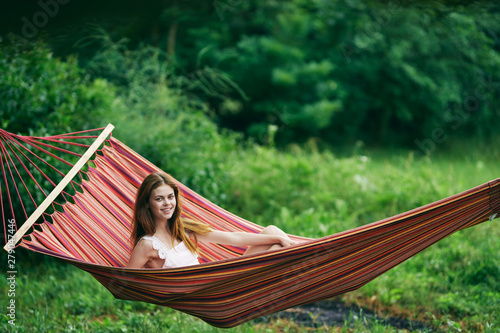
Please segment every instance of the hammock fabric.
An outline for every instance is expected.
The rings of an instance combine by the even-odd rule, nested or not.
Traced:
[[[34,228],[30,235],[24,237],[20,245],[28,249],[64,260],[90,273],[118,299],[142,301],[170,307],[200,318],[210,324],[219,327],[232,327],[263,315],[328,298],[356,289],[436,242],[457,231],[494,218],[500,209],[500,178],[461,193],[393,217],[316,240],[291,236],[304,242],[294,246],[270,252],[243,257],[244,248],[200,243],[200,265],[172,269],[144,270],[122,268],[128,260],[131,249],[129,241],[132,210],[136,191],[144,176],[159,169],[116,139],[111,136],[95,156],[85,172],[80,170],[81,182],[72,181],[77,194],[62,193],[67,202],[50,214],[44,214],[44,221]],[[51,154],[56,141],[68,144],[71,138],[91,138],[81,133],[42,138],[18,136],[1,130],[2,193],[21,193],[20,186],[9,192],[7,183],[16,183],[6,176],[16,177],[16,165],[22,170],[39,170],[30,154],[34,149]],[[231,214],[179,183],[182,192],[185,216],[207,222],[217,230],[259,232],[262,227]],[[20,156],[10,157],[15,150],[30,161],[25,164],[15,162]],[[8,208],[2,199],[2,212],[5,219]],[[23,150],[22,145],[30,146],[32,150]]]

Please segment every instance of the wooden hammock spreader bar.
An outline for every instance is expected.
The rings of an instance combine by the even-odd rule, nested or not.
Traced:
[[[74,177],[87,162],[108,136],[114,128],[114,125],[108,124],[98,137],[78,161],[42,203],[32,214],[21,227],[7,243],[3,249],[8,252],[9,250],[13,248],[35,222],[44,212],[47,208],[56,198]]]

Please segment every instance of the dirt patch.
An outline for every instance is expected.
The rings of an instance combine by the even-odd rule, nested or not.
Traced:
[[[365,318],[370,322],[376,321],[380,324],[393,327],[398,329],[415,330],[430,330],[430,327],[421,322],[411,321],[407,319],[392,317],[381,317],[372,311],[353,305],[348,305],[334,299],[332,300],[326,300],[296,307],[273,314],[265,317],[268,319],[275,319],[279,318],[293,320],[293,322],[299,325],[309,327],[321,327],[325,325],[329,327],[337,326],[352,325],[354,321]]]

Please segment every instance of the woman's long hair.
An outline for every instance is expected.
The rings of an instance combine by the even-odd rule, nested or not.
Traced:
[[[192,220],[187,220],[181,219],[182,206],[181,197],[178,186],[170,176],[164,172],[160,171],[148,175],[143,181],[138,190],[135,205],[132,226],[131,242],[133,246],[145,235],[153,235],[156,231],[156,227],[154,219],[149,208],[149,198],[153,190],[162,185],[168,185],[174,190],[174,194],[176,201],[176,206],[173,215],[168,221],[168,227],[172,236],[172,243],[174,240],[183,241],[188,249],[193,253],[197,253],[198,249],[197,242],[196,233],[205,234],[211,230],[210,226],[204,223]],[[187,233],[193,233],[195,240],[194,244]]]

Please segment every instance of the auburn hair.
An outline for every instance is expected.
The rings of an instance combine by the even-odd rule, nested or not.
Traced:
[[[195,254],[198,252],[198,246],[196,234],[206,234],[212,230],[209,225],[198,221],[182,218],[182,200],[178,185],[171,176],[164,172],[160,171],[148,175],[143,181],[138,190],[136,198],[132,223],[132,232],[130,240],[134,248],[143,235],[153,235],[156,231],[156,227],[154,219],[149,207],[149,199],[152,191],[162,185],[168,185],[173,189],[176,202],[176,206],[173,215],[168,221],[168,227],[172,237],[172,245],[174,245],[174,240],[183,241],[188,249]],[[194,236],[194,243],[189,236],[188,232]]]

